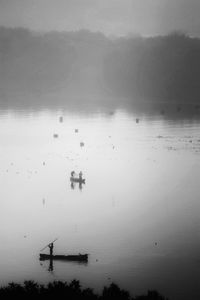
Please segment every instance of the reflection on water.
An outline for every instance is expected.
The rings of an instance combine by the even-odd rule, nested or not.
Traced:
[[[44,262],[39,264],[41,265],[41,266],[46,268],[46,270],[52,274],[55,274],[53,273],[54,269],[54,263],[55,263],[53,259],[50,258],[47,263],[46,265]],[[75,264],[85,266],[87,266],[88,262],[86,261],[77,261],[79,260],[70,261],[62,260],[61,258],[60,262],[61,260],[63,264],[66,264],[66,270],[67,268],[67,264],[73,264],[71,265]],[[48,265],[48,269],[47,267]]]
[[[50,259],[49,262],[49,266],[48,270],[49,272],[53,272],[53,259]]]
[[[46,282],[53,279],[62,280],[80,279],[83,285],[91,286],[98,290],[110,280],[137,295],[149,289],[157,289],[171,299],[190,299],[197,299],[198,291],[197,285],[199,278],[199,234],[200,222],[199,218],[200,136],[200,123],[197,118],[172,118],[165,107],[164,113],[152,114],[132,110],[129,114],[126,110],[109,111],[103,114],[99,112],[87,114],[63,110],[18,111],[2,110],[0,117],[0,137],[1,141],[0,156],[0,178],[1,182],[0,199],[1,238],[0,261],[1,274],[0,282],[21,281],[28,278]],[[59,236],[54,248],[56,254],[67,254],[90,253],[90,259],[87,266],[78,264],[48,261],[41,266],[38,259],[41,247]],[[87,184],[70,182],[70,170],[82,170]],[[177,107],[175,113],[184,115],[184,108]],[[84,147],[79,146],[84,140]]]
[[[14,96],[16,97],[8,96],[0,97],[0,110],[23,114],[35,115],[43,111],[53,112],[56,111],[61,113],[58,120],[61,123],[65,121],[62,115],[63,110],[76,115],[77,111],[79,115],[90,116],[98,112],[104,115],[104,117],[110,118],[114,117],[117,110],[124,110],[133,113],[136,117],[136,122],[138,122],[143,115],[153,118],[159,117],[166,121],[170,120],[175,122],[180,121],[184,122],[194,120],[200,120],[200,107],[199,103],[191,100],[191,102],[187,104],[175,101],[169,102],[154,100],[156,101],[138,101],[138,99],[130,98],[124,98],[108,96],[101,96],[90,94],[86,96],[85,95],[77,96],[67,95],[60,92],[60,93],[41,94],[36,97],[31,95],[28,99],[24,96]],[[74,132],[78,133],[78,129],[76,127]]]
[[[78,182],[80,183],[71,181],[71,188],[73,191],[78,184],[79,191],[80,190],[82,190],[83,186],[85,183],[86,182]]]

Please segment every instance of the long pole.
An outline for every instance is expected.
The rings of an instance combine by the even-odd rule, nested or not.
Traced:
[[[59,239],[57,237],[56,239],[47,245],[41,250],[39,251],[42,251],[46,249],[49,245],[49,244],[53,243],[57,240]]]

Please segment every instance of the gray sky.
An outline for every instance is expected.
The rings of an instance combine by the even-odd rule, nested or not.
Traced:
[[[107,34],[121,35],[134,33],[133,34],[151,35],[164,34],[176,30],[181,30],[191,34],[200,36],[200,0],[0,0],[0,25],[12,27],[27,27],[36,30],[75,30],[83,28],[95,31],[101,31]]]

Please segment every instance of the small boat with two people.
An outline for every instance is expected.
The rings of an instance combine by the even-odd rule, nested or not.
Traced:
[[[78,177],[77,176],[75,173],[75,171],[72,171],[71,174],[70,180],[71,182],[75,182],[81,184],[85,184],[85,178],[84,180],[82,176],[84,175],[83,174],[82,171],[80,171]]]

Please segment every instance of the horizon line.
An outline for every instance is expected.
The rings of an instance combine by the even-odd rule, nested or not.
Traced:
[[[59,29],[51,30],[37,30],[22,26],[10,26],[0,25],[0,29],[17,30],[24,30],[31,33],[38,35],[43,35],[51,33],[57,33],[61,34],[68,33],[72,33],[87,32],[93,34],[100,34],[106,38],[110,39],[131,38],[147,38],[166,37],[172,35],[177,35],[192,38],[200,39],[200,36],[196,35],[192,35],[182,30],[177,30],[177,29],[167,32],[169,33],[147,35],[143,35],[139,33],[130,32],[126,34],[117,35],[113,34],[106,34],[105,32],[98,30],[93,31],[93,30],[87,28],[83,28],[71,30],[57,30]]]

